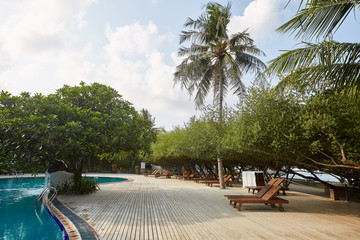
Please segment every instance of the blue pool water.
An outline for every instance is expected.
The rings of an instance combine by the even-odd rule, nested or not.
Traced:
[[[36,197],[41,193],[44,188],[44,178],[12,178],[10,179],[0,179],[0,239],[8,240],[23,239],[63,239],[63,235],[59,227],[55,221],[39,202],[38,208],[35,208]]]
[[[56,222],[39,202],[38,208],[35,208],[36,199],[45,187],[44,178],[11,178],[9,179],[0,179],[0,239],[7,240],[30,240],[34,239],[45,240],[49,239],[50,240],[63,239],[63,234]],[[118,178],[102,177],[96,178],[90,177],[90,179],[95,179],[100,183],[124,181],[124,178]]]
[[[94,179],[99,183],[101,184],[102,183],[108,183],[119,182],[127,180],[128,179],[123,178],[119,178],[107,177],[87,177],[91,180],[95,180]]]

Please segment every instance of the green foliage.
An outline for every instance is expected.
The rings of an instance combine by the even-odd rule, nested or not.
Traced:
[[[77,194],[75,195],[84,194],[88,194],[93,193],[100,189],[98,182],[96,180],[90,180],[90,179],[86,177],[82,177],[80,181],[74,182],[74,184],[73,185],[69,184],[65,184],[62,189],[58,189],[58,193],[61,194]]]
[[[9,93],[2,91],[0,95],[0,117],[1,143],[0,150],[1,168],[8,169],[14,168],[25,171],[45,171],[52,161],[58,159],[65,161],[75,175],[76,180],[80,178],[84,162],[91,167],[101,165],[100,161],[105,158],[113,163],[121,165],[122,157],[125,154],[132,157],[127,159],[127,164],[122,164],[128,168],[135,156],[141,154],[145,156],[150,153],[150,145],[156,138],[156,132],[153,128],[154,124],[150,114],[145,109],[138,113],[131,104],[123,99],[113,88],[97,83],[86,85],[80,82],[80,86],[71,87],[66,85],[58,90],[53,94],[46,96],[39,94],[32,96],[28,93],[23,93],[18,96],[13,96]]]
[[[217,106],[218,118],[221,124],[223,120],[223,100],[230,86],[236,94],[240,95],[245,92],[245,87],[242,81],[243,74],[250,72],[255,73],[257,77],[260,75],[261,71],[265,69],[265,64],[255,56],[265,55],[262,51],[256,47],[247,30],[237,33],[229,37],[227,30],[231,15],[231,5],[229,2],[226,7],[214,2],[209,2],[205,7],[204,13],[196,20],[189,18],[184,25],[190,31],[182,31],[180,38],[180,44],[189,41],[192,45],[189,47],[181,47],[178,52],[178,56],[184,60],[176,67],[174,75],[174,82],[180,84],[191,95],[195,92],[195,103],[197,107],[202,106],[206,97],[211,89],[214,94],[214,102]],[[222,172],[223,164],[220,155],[221,148],[217,147],[215,149],[219,172],[220,184],[220,188],[225,188]],[[216,140],[210,142],[220,144],[221,136],[215,135]]]
[[[157,142],[152,145],[152,148],[154,163],[179,169],[183,166],[185,166],[190,169],[197,167],[203,168],[205,170],[212,170],[217,160],[218,156],[224,157],[226,162],[223,164],[227,165],[227,160],[230,159],[229,155],[223,147],[222,137],[224,129],[227,127],[226,121],[229,109],[225,108],[224,121],[222,125],[218,121],[218,116],[216,108],[208,106],[209,107],[203,108],[203,115],[198,118],[192,117],[188,123],[182,128],[179,127],[172,131],[160,133],[158,137]]]
[[[293,33],[297,32],[295,36],[297,38],[308,38],[324,36],[327,37],[334,33],[341,25],[351,12],[360,9],[358,8],[360,1],[356,0],[338,0],[334,1],[324,0],[300,0],[300,6],[305,6],[301,9],[299,9],[295,17],[290,20],[277,29],[279,31],[283,33]]]
[[[198,118],[193,117],[183,128],[178,128],[170,132],[165,132],[160,134],[156,143],[152,145],[154,161],[158,164],[178,168],[185,166],[189,169],[212,171],[216,162],[216,156],[222,157],[226,170],[233,173],[238,169],[244,170],[251,169],[282,171],[289,172],[294,168],[306,169],[313,173],[318,170],[336,175],[341,179],[346,179],[350,185],[356,185],[360,183],[360,142],[358,137],[360,133],[360,100],[349,98],[346,94],[334,92],[320,93],[306,96],[295,93],[284,95],[270,95],[271,88],[264,86],[260,87],[254,86],[248,90],[234,110],[227,110],[225,116],[223,124],[218,124],[216,111],[208,108],[203,110],[203,115]]]
[[[340,91],[346,90],[347,92],[356,96],[360,90],[359,74],[360,70],[359,64],[360,58],[360,47],[359,43],[340,43],[332,40],[332,34],[340,27],[344,20],[348,17],[350,12],[359,10],[358,6],[360,1],[348,0],[339,0],[335,1],[321,0],[306,0],[298,11],[296,16],[281,26],[278,30],[285,33],[292,33],[297,32],[295,37],[300,38],[310,39],[314,37],[318,40],[323,35],[324,40],[316,43],[302,42],[302,47],[290,51],[286,51],[278,57],[270,61],[270,65],[266,71],[269,75],[273,75],[281,76],[281,80],[274,90],[282,91],[285,89],[305,89],[313,91],[325,91],[329,89],[334,89]]]
[[[218,110],[221,116],[222,101],[230,86],[234,89],[235,93],[239,95],[244,92],[245,87],[241,79],[244,73],[252,72],[258,75],[261,71],[265,69],[265,64],[255,56],[261,56],[265,54],[255,46],[254,42],[246,31],[229,36],[227,30],[231,15],[230,11],[231,5],[223,6],[217,3],[210,2],[205,7],[205,12],[196,20],[189,18],[186,22],[184,26],[191,29],[180,34],[180,44],[187,42],[191,42],[191,47],[181,47],[177,54],[184,59],[177,67],[174,76],[175,83],[178,83],[188,91],[191,96],[195,90],[195,102],[197,106],[203,105],[204,99],[212,87],[214,94],[214,100],[219,106]]]

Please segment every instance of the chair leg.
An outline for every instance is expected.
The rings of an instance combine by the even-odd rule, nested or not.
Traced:
[[[238,211],[241,211],[242,204],[243,203],[239,202]]]

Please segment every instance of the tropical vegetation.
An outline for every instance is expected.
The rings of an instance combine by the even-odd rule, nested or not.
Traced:
[[[358,137],[360,133],[360,103],[358,99],[350,99],[341,94],[335,94],[331,92],[305,96],[298,94],[269,95],[271,91],[271,87],[263,87],[255,86],[249,88],[239,104],[234,109],[225,108],[224,124],[219,129],[215,107],[204,108],[202,117],[194,117],[183,127],[179,127],[172,131],[159,134],[158,141],[153,144],[153,154],[155,163],[179,170],[183,165],[188,169],[204,175],[210,172],[217,173],[213,158],[219,155],[223,159],[225,171],[234,175],[244,170],[260,170],[277,175],[291,176],[296,175],[321,182],[326,185],[331,185],[319,178],[319,173],[327,173],[352,186],[360,186],[360,158]],[[311,175],[307,176],[297,169],[307,170]],[[221,149],[220,153],[217,149]]]
[[[180,38],[180,44],[191,42],[190,47],[182,46],[178,52],[178,56],[184,59],[177,67],[174,76],[174,81],[187,90],[191,96],[195,91],[195,102],[198,107],[204,105],[204,100],[210,90],[213,90],[214,98],[214,102],[217,106],[218,116],[218,120],[221,125],[223,110],[223,100],[229,89],[233,89],[235,94],[241,95],[245,91],[245,87],[242,78],[245,73],[252,72],[259,76],[261,72],[265,69],[265,65],[257,56],[261,56],[265,54],[253,44],[254,42],[246,31],[234,34],[230,36],[227,28],[230,21],[231,13],[231,5],[229,2],[225,7],[217,3],[209,2],[205,7],[205,11],[199,18],[195,20],[188,18],[184,25],[185,28],[191,28],[187,31],[182,31]],[[222,165],[222,161],[218,154],[214,154],[214,159],[217,159],[219,172],[220,184],[221,189],[226,187],[223,182]]]
[[[111,171],[112,166],[134,169],[135,164],[139,164],[141,158],[149,153],[151,144],[156,138],[153,119],[145,109],[139,112],[115,90],[107,86],[97,83],[86,85],[82,82],[79,86],[70,87],[66,85],[58,90],[53,94],[46,96],[39,94],[32,95],[25,92],[13,97],[9,92],[2,91],[0,95],[0,126],[1,134],[0,139],[1,143],[0,150],[0,169],[15,169],[30,172],[44,172],[54,160],[63,160],[75,175],[75,183],[81,183],[81,174],[84,169],[103,171]]]
[[[359,186],[360,182],[359,128],[360,118],[359,100],[356,96],[359,90],[359,56],[359,43],[340,43],[332,39],[333,34],[341,25],[351,12],[359,10],[359,1],[344,0],[326,1],[305,0],[300,2],[300,7],[295,17],[280,27],[278,31],[285,33],[295,33],[296,38],[304,40],[315,39],[315,42],[302,42],[300,48],[285,52],[270,62],[264,76],[276,76],[280,78],[279,84],[273,89],[268,85],[254,86],[246,90],[235,109],[226,109],[226,117],[222,118],[221,124],[217,121],[221,115],[221,105],[203,109],[203,116],[192,118],[184,127],[160,134],[157,142],[153,146],[155,162],[177,168],[183,165],[200,173],[222,171],[221,168],[215,169],[213,159],[216,157],[223,160],[225,171],[233,172],[250,169],[276,173],[284,172],[288,176],[292,174],[319,181],[326,185],[331,185],[319,178],[319,173],[325,172],[352,186]],[[220,82],[225,72],[217,70],[218,58],[208,58],[222,51],[216,51],[210,56],[210,50],[223,45],[219,44],[205,44],[220,35],[206,24],[207,17],[216,15],[212,7],[220,6],[209,2],[206,13],[196,21],[189,19],[185,26],[192,26],[194,30],[182,32],[181,41],[190,40],[199,41],[200,44],[193,44],[188,48],[181,48],[178,55],[186,57],[178,67],[174,79],[191,93],[196,91],[195,100],[197,105],[201,105],[210,87],[214,89],[216,103],[222,103]],[[237,93],[245,90],[242,85],[233,84]],[[227,74],[231,80],[239,84],[241,79]],[[298,169],[307,170],[311,175],[303,175]],[[221,20],[216,25],[215,29],[222,30]],[[234,82],[225,82],[223,86],[228,87]],[[349,99],[349,94],[356,97]]]
[[[352,95],[357,95],[360,90],[360,43],[338,42],[333,39],[333,35],[340,27],[352,11],[359,12],[360,8],[360,1],[356,0],[307,0],[300,3],[305,5],[297,11],[296,16],[278,28],[281,33],[294,33],[296,38],[303,40],[299,48],[285,52],[276,58],[270,61],[270,65],[266,71],[269,75],[276,76],[280,76],[280,81],[274,90],[281,91],[285,89],[292,89],[314,91],[333,89],[345,92]],[[307,42],[304,40],[310,40],[315,38],[316,42]]]

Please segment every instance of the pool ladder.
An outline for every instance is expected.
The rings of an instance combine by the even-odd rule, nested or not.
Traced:
[[[22,177],[24,177],[24,173],[21,171],[17,171],[15,170],[12,174],[13,176],[17,178]]]
[[[39,200],[43,198],[46,194],[49,194],[52,190],[53,194],[49,197],[51,198],[48,198],[48,203],[50,203],[54,200],[57,195],[57,191],[56,188],[52,187],[46,187],[37,198],[36,201],[36,207],[38,204]]]

